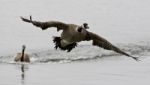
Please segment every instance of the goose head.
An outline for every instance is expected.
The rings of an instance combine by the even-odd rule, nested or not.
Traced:
[[[78,27],[77,31],[80,32],[82,32],[83,29],[89,29],[89,27],[87,23],[83,23],[82,25]]]
[[[87,23],[83,23],[83,27],[86,29],[89,29],[89,27]]]
[[[26,46],[24,45],[22,45],[22,50],[25,50]]]

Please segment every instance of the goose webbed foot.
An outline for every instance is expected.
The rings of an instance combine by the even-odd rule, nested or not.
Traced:
[[[67,51],[68,52],[69,52],[78,45],[76,44],[78,43],[73,43],[71,44],[66,46],[65,48]]]
[[[59,37],[54,37],[53,42],[55,43],[55,47],[53,48],[57,49],[60,48],[62,50],[67,50],[67,52],[69,52],[78,45],[76,44],[78,43],[73,43],[68,45],[64,47],[62,47],[60,42],[61,40],[61,38]]]

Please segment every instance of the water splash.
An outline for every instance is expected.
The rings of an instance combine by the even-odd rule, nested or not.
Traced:
[[[104,58],[115,57],[119,56],[121,55],[112,51],[105,50],[101,48],[89,45],[81,45],[79,46],[78,47],[74,49],[70,52],[69,53],[64,51],[52,49],[43,51],[33,52],[30,54],[31,58],[31,62],[34,63],[57,63],[80,62],[92,60],[96,60]],[[118,44],[116,45],[120,48],[122,48],[122,50],[134,56],[143,57],[144,59],[144,56],[149,56],[150,54],[150,43],[139,43],[137,44]],[[8,55],[10,56],[1,56],[0,59],[0,63],[16,63],[13,61],[14,59],[13,55]]]

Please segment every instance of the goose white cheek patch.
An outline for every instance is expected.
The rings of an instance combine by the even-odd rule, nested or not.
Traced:
[[[74,29],[78,32],[79,27],[77,27]]]

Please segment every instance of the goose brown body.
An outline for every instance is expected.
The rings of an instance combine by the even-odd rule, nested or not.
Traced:
[[[30,56],[29,55],[25,53],[25,46],[23,44],[22,48],[22,52],[21,53],[17,53],[15,56],[15,57],[14,61],[19,62],[19,61],[22,62],[30,62]]]

